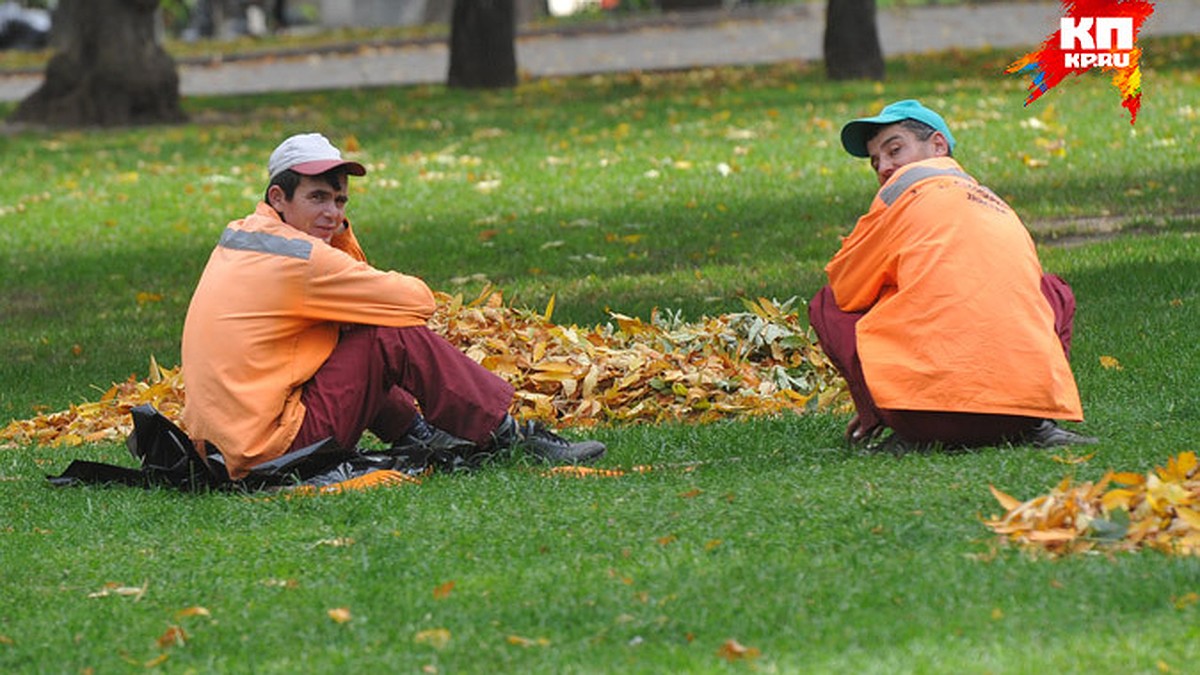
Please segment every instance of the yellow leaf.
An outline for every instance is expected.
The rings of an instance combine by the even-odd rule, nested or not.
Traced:
[[[114,595],[129,597],[133,597],[136,601],[142,599],[148,588],[148,581],[146,584],[140,587],[129,587],[111,583],[105,585],[103,589],[88,595],[89,598],[96,598]]]
[[[1200,600],[1200,594],[1193,592],[1189,592],[1178,598],[1172,598],[1175,608],[1181,610],[1191,605],[1197,604]]]
[[[157,639],[157,644],[160,649],[164,649],[174,646],[183,646],[187,640],[187,635],[183,628],[173,625],[168,628],[166,632]]]
[[[509,635],[506,639],[509,644],[525,647],[542,646],[542,647],[550,645],[549,639],[542,637],[531,639],[516,635]]]
[[[533,366],[534,370],[541,372],[547,373],[572,374],[576,370],[577,366],[568,362],[557,360],[546,360]]]
[[[992,494],[1000,504],[1006,511],[1011,511],[1021,505],[1022,502],[1000,491],[993,486],[989,485]]]
[[[556,297],[555,294],[552,294],[548,302],[545,310],[543,316],[543,320],[550,322],[555,306],[555,301]]]
[[[181,618],[193,616],[199,616],[210,617],[210,611],[201,606],[194,606],[178,611],[176,614],[176,618]]]
[[[744,646],[735,639],[728,639],[720,648],[717,653],[718,657],[731,662],[744,659],[749,660],[757,658],[761,653],[757,648]]]
[[[1132,503],[1134,496],[1139,493],[1132,490],[1118,488],[1110,490],[1101,497],[1101,505],[1106,514],[1123,507],[1126,511],[1132,511]]]
[[[1112,474],[1112,481],[1120,484],[1132,486],[1139,486],[1145,484],[1146,480],[1145,475],[1131,472],[1117,472]]]
[[[152,669],[158,667],[168,660],[169,656],[168,652],[163,652],[156,657],[142,664],[147,669]]]
[[[438,650],[445,648],[451,640],[451,633],[448,629],[442,628],[435,628],[417,632],[414,636],[414,641],[418,644],[426,644]]]
[[[455,585],[455,581],[448,581],[434,588],[433,593],[433,598],[440,600],[449,597]]]
[[[334,538],[328,538],[317,541],[314,545],[315,546],[345,547],[353,545],[355,542],[354,538],[348,537],[338,537]]]
[[[1100,364],[1106,369],[1123,370],[1123,367],[1115,357],[1103,355],[1099,357]]]
[[[1200,512],[1188,507],[1180,506],[1175,508],[1176,516],[1194,530],[1200,531]]]
[[[1196,469],[1197,465],[1197,457],[1195,452],[1187,452],[1181,453],[1176,457],[1172,458],[1168,458],[1167,466],[1158,470],[1160,476],[1164,481],[1179,482],[1185,482]]]
[[[1064,464],[1078,464],[1085,463],[1089,460],[1094,457],[1095,453],[1091,453],[1086,455],[1078,457],[1070,455],[1065,457],[1057,455],[1051,457],[1053,461]]]
[[[162,294],[147,292],[138,292],[136,296],[136,301],[139,307],[154,302],[160,302],[163,298]]]
[[[1073,530],[1063,529],[1050,529],[1048,530],[1040,530],[1029,532],[1026,536],[1030,541],[1047,543],[1048,542],[1060,542],[1069,541],[1077,537],[1078,533]]]
[[[352,618],[350,610],[344,607],[328,609],[327,614],[332,621],[339,624],[343,624],[349,622]]]

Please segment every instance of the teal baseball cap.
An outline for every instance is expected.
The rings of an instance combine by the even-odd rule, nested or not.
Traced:
[[[878,128],[908,119],[913,119],[926,124],[941,132],[952,151],[956,142],[943,118],[937,113],[913,99],[907,99],[888,104],[877,116],[855,119],[847,123],[841,130],[841,141],[846,151],[852,155],[865,158],[869,156],[866,147],[867,141],[878,132]]]

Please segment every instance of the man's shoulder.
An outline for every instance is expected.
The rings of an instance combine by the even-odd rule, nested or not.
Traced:
[[[925,181],[940,180],[952,185],[957,184],[965,188],[978,187],[978,181],[963,169],[952,157],[939,157],[909,163],[895,172],[876,194],[876,206],[888,207],[900,200],[905,195],[910,194],[910,189]]]

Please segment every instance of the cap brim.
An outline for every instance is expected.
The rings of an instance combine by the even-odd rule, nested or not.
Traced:
[[[878,115],[874,117],[857,119],[846,124],[841,130],[841,139],[844,149],[851,155],[864,158],[869,156],[866,146],[867,142],[877,131],[879,127],[901,121],[906,118],[889,115]]]
[[[341,167],[345,167],[347,173],[356,176],[363,176],[367,173],[365,167],[361,164],[357,162],[344,160],[330,159],[331,160],[320,160],[301,163],[288,167],[293,171],[302,175],[311,176],[319,175],[336,168]]]

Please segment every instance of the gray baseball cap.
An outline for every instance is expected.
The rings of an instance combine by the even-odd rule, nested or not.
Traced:
[[[350,175],[361,176],[366,174],[366,168],[360,163],[343,159],[340,151],[324,136],[318,133],[305,133],[291,136],[280,144],[272,153],[268,162],[269,181],[283,171],[290,169],[300,174],[309,176],[318,175],[337,167],[344,166]]]

